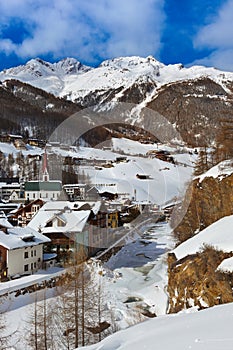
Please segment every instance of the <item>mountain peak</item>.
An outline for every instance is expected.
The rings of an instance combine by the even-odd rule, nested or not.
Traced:
[[[61,70],[66,74],[84,73],[92,69],[93,68],[85,65],[84,65],[79,61],[75,58],[67,57],[53,64],[54,67]]]
[[[138,66],[149,65],[151,65],[157,68],[165,67],[163,66],[165,65],[158,61],[152,56],[145,57],[135,56],[127,56],[125,57],[119,57],[103,61],[100,65],[100,67],[105,67],[110,66],[108,67],[127,69],[132,69]]]
[[[5,70],[2,72],[12,78],[20,79],[22,77],[30,80],[41,77],[51,76],[62,76],[71,74],[75,74],[84,73],[92,69],[92,68],[84,65],[76,59],[68,57],[54,63],[47,62],[40,58],[35,58],[31,59],[24,65],[22,65]]]

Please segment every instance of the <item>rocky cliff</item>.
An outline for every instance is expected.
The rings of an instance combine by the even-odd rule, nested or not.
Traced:
[[[232,290],[233,282],[233,273],[228,274],[218,271],[217,268],[224,259],[233,256],[233,253],[224,253],[221,251],[217,251],[211,247],[206,247],[203,251],[194,255],[190,255],[182,259],[177,261],[174,255],[170,254],[168,258],[169,270],[169,282],[168,286],[169,300],[169,313],[174,313],[195,306],[201,309],[223,303],[233,302],[233,294]]]
[[[225,259],[233,256],[233,251],[224,252],[209,245],[203,247],[202,251],[199,251],[194,254],[188,254],[184,257],[178,259],[174,253],[169,254],[168,259],[168,269],[169,279],[168,283],[169,301],[169,313],[177,312],[183,309],[196,306],[200,309],[219,304],[233,301],[233,274],[220,272],[217,269],[221,262]],[[195,236],[201,231],[219,219],[233,214],[233,173],[230,161],[225,161],[216,166],[201,176],[195,179],[191,185],[186,201],[191,198],[186,214],[180,224],[175,228],[174,233],[177,239],[178,245],[186,241]],[[223,234],[224,227],[219,231],[220,239]],[[173,225],[175,224],[175,220],[173,220]]]
[[[233,173],[231,174],[227,174],[214,177],[209,176],[202,178],[204,179],[197,178],[192,182],[186,196],[183,206],[187,205],[187,201],[190,201],[186,214],[180,224],[175,228],[174,233],[179,243],[180,243],[190,238],[198,232],[224,216],[227,216],[233,214]],[[172,220],[171,225],[176,226],[176,215],[174,215]],[[179,208],[178,211],[183,209]]]

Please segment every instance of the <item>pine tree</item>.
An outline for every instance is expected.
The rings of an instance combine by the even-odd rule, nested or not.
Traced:
[[[194,172],[194,175],[198,176],[198,175],[202,174],[208,170],[210,166],[209,165],[208,158],[207,147],[204,147],[203,149],[199,151],[198,160],[197,160]]]
[[[217,134],[216,145],[213,154],[213,158],[214,164],[216,164],[224,160],[231,159],[233,158],[233,117],[232,115],[228,115],[221,119],[220,128],[218,135]]]

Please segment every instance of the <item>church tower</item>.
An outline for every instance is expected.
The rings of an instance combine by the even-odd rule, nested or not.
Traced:
[[[46,149],[45,147],[45,151],[43,157],[43,170],[42,181],[49,181],[49,177],[48,168],[47,169],[48,162]]]

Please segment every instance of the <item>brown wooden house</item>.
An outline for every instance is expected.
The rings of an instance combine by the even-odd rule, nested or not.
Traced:
[[[21,207],[9,217],[9,221],[15,226],[25,227],[30,222],[33,217],[39,210],[44,204],[44,202],[40,199],[36,199],[38,200],[33,201],[26,205]]]

